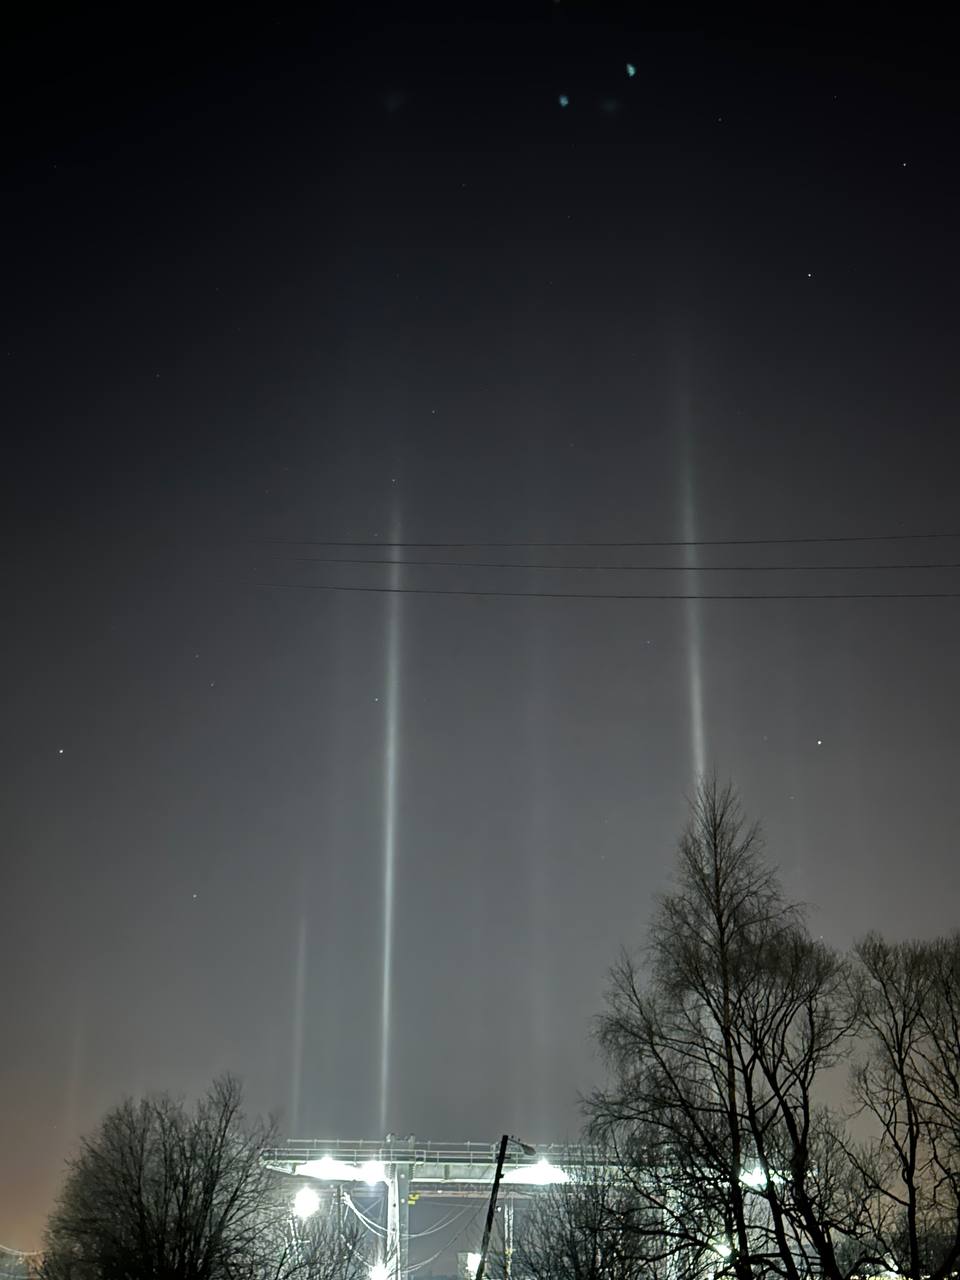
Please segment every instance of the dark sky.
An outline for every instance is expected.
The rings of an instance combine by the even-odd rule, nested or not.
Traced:
[[[0,1241],[35,1245],[67,1150],[122,1093],[160,1087],[191,1094],[226,1067],[244,1076],[253,1109],[277,1108],[289,1133],[376,1138],[387,1129],[439,1140],[575,1137],[578,1094],[598,1079],[588,1031],[619,944],[637,942],[666,876],[698,767],[736,780],[792,893],[812,904],[815,930],[842,945],[868,928],[925,936],[957,924],[958,599],[578,600],[521,593],[771,594],[960,593],[958,568],[664,571],[306,565],[294,556],[386,557],[376,546],[333,549],[294,541],[568,544],[746,540],[741,546],[399,548],[403,557],[565,565],[922,565],[960,562],[957,536],[960,252],[956,82],[939,33],[826,28],[671,29],[593,5],[509,5],[344,10],[327,20],[196,19],[175,11],[25,20],[5,32],[2,297],[3,545]],[[517,596],[329,592],[277,584],[419,587]],[[384,928],[391,929],[386,1109],[382,1108]],[[888,541],[757,543],[870,535]],[[385,913],[385,858],[395,887]]]

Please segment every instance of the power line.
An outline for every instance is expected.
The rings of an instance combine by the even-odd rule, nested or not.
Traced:
[[[391,587],[322,584],[257,582],[256,586],[273,589],[302,590],[379,594],[406,594],[437,596],[500,597],[596,600],[640,600],[663,601],[720,600],[789,601],[812,600],[893,600],[916,599],[960,599],[960,592],[849,592],[827,593],[625,593],[526,591]]]
[[[363,1213],[356,1205],[349,1194],[344,1193],[343,1198],[344,1202],[364,1226],[375,1235],[382,1239],[386,1237],[388,1233],[384,1227]]]
[[[404,560],[387,558],[288,556],[283,561],[294,563],[341,565],[357,564],[397,567],[435,567],[579,571],[732,572],[832,571],[893,570],[954,570],[960,568],[960,562],[805,564],[762,565],[754,564],[712,565],[623,564],[607,563],[577,564],[563,563],[500,561]]]
[[[469,1212],[469,1205],[466,1208],[453,1212],[445,1219],[438,1223],[419,1232],[413,1233],[409,1233],[409,1240],[420,1239],[447,1229],[458,1221]]]
[[[437,1260],[442,1254],[453,1250],[455,1246],[472,1227],[484,1211],[484,1206],[481,1205],[457,1235],[433,1255],[425,1260],[407,1267],[408,1274],[421,1270]]]
[[[520,548],[673,548],[709,546],[788,545],[814,545],[932,540],[960,540],[960,532],[942,532],[889,533],[868,535],[844,535],[791,537],[666,540],[660,539],[625,541],[488,541],[482,542],[450,541],[322,540],[267,539],[263,541],[275,545],[369,548],[434,548],[465,549]]]

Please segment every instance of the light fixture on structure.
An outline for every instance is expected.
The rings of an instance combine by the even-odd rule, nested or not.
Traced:
[[[297,1191],[293,1204],[293,1209],[296,1216],[302,1220],[305,1220],[317,1212],[320,1204],[320,1198],[316,1191],[310,1186],[304,1186]]]
[[[545,1186],[568,1183],[570,1179],[569,1174],[564,1170],[552,1164],[545,1158],[541,1158],[536,1164],[527,1166],[519,1166],[506,1172],[502,1176],[502,1182],[506,1184],[537,1186]]]
[[[359,1170],[368,1186],[372,1187],[381,1183],[387,1182],[386,1168],[383,1161],[373,1160],[368,1160],[361,1165]]]
[[[304,1176],[323,1181],[350,1182],[365,1182],[369,1187],[387,1181],[386,1170],[383,1161],[369,1160],[360,1165],[338,1160],[329,1155],[324,1155],[319,1159],[302,1162],[296,1165],[294,1172],[299,1176]]]

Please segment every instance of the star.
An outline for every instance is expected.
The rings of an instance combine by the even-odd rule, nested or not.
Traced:
[[[637,68],[633,63],[627,62],[626,65],[626,71],[629,78],[635,77]]]
[[[817,744],[818,746],[822,746],[822,739],[817,739]]]
[[[559,94],[558,101],[561,108],[566,108],[569,104],[569,99],[568,95],[564,94]]]
[[[59,747],[58,752],[59,756],[64,754],[64,749]]]

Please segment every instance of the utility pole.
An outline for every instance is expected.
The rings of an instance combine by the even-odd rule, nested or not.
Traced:
[[[507,1149],[510,1139],[509,1134],[504,1134],[501,1139],[499,1147],[491,1193],[482,1241],[479,1260],[474,1280],[483,1280],[484,1271],[492,1228],[495,1216],[498,1193]]]
[[[537,1153],[534,1147],[504,1133],[500,1141],[493,1182],[481,1247],[479,1260],[473,1280],[483,1280],[490,1238],[496,1211],[497,1199],[508,1145],[512,1141],[523,1150],[525,1155],[532,1156]],[[508,1249],[512,1249],[512,1207],[511,1209],[510,1238],[508,1242]]]

